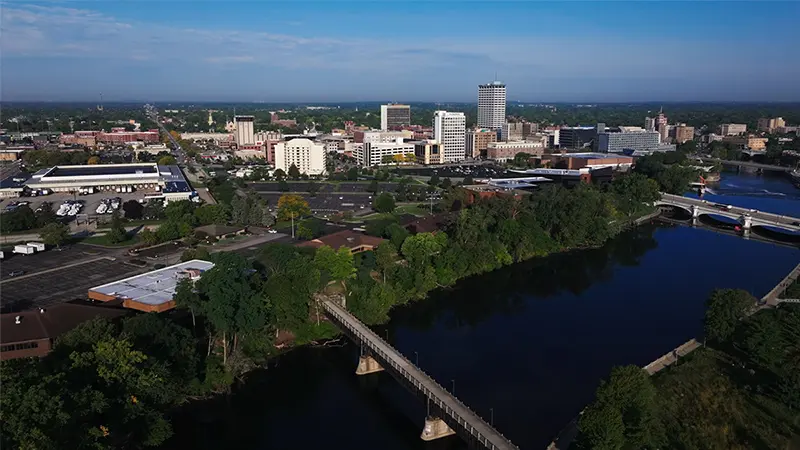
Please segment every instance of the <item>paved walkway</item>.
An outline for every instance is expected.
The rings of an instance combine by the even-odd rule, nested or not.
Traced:
[[[395,372],[404,378],[422,392],[447,415],[473,436],[475,440],[490,449],[518,449],[515,445],[425,373],[418,368],[400,353],[342,307],[331,301],[324,301],[323,306],[327,313],[334,317],[360,339],[365,346],[391,365]]]

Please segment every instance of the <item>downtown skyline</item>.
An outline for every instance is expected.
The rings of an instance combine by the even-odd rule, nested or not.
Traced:
[[[800,33],[791,21],[800,13],[800,5],[790,2],[678,3],[526,3],[482,2],[456,8],[453,2],[342,2],[298,2],[287,5],[268,2],[205,2],[188,7],[186,3],[15,2],[2,4],[2,83],[0,93],[3,101],[94,101],[102,93],[105,101],[337,102],[382,101],[419,102],[476,102],[477,85],[497,78],[508,85],[508,100],[528,102],[767,101],[800,101],[800,61],[791,57],[791,44],[800,40]],[[492,25],[487,16],[504,26]]]

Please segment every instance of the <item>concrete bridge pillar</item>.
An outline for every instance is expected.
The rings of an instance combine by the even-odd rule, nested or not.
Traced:
[[[359,361],[356,372],[356,375],[365,375],[377,372],[383,371],[384,369],[374,358],[368,355],[363,355],[365,356],[360,356]]]
[[[744,230],[750,230],[752,226],[752,217],[748,215],[742,215],[739,220]]]
[[[424,426],[421,435],[421,439],[425,441],[430,441],[455,434],[455,431],[450,428],[442,419],[435,417],[428,416],[426,417]]]
[[[695,218],[699,217],[700,215],[700,210],[698,206],[696,205],[692,205],[691,208],[692,217]]]

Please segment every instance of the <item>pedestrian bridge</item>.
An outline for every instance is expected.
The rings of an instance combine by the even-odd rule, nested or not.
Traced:
[[[356,374],[366,374],[386,370],[396,379],[414,392],[422,395],[437,412],[438,416],[429,415],[426,419],[421,438],[427,441],[450,435],[457,434],[473,446],[489,449],[519,449],[514,444],[419,368],[350,313],[343,306],[329,299],[320,301],[323,308],[331,320],[344,331],[353,341],[362,346],[362,354]]]
[[[800,233],[800,218],[758,211],[745,208],[714,203],[703,200],[663,193],[661,200],[656,202],[656,206],[665,205],[683,209],[689,213],[693,219],[703,215],[716,215],[734,219],[740,223],[743,230],[748,231],[754,226],[771,227],[783,230],[790,233]]]

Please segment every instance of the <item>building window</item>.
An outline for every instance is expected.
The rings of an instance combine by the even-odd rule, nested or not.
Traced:
[[[13,344],[9,344],[0,346],[0,352],[16,351],[30,349],[34,349],[39,347],[39,342],[24,342],[26,343]]]

